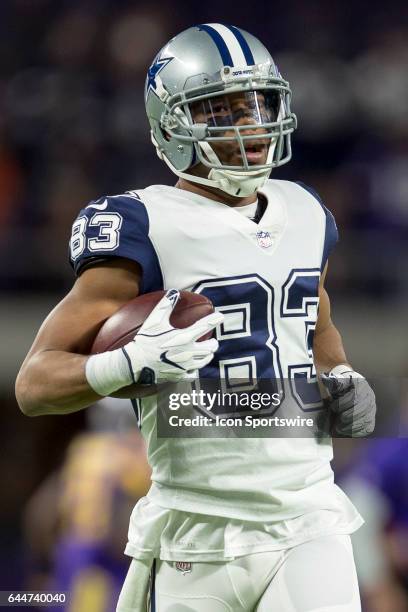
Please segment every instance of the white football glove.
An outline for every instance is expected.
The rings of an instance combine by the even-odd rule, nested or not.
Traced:
[[[199,369],[210,363],[219,344],[215,338],[199,342],[197,340],[212,330],[223,321],[223,313],[216,312],[204,317],[188,327],[182,329],[174,328],[170,322],[170,316],[180,297],[179,291],[171,288],[155,307],[147,318],[134,339],[122,348],[91,356],[86,363],[86,377],[89,384],[99,395],[109,395],[120,388],[134,383],[145,384],[152,384],[163,382],[176,382],[182,380],[195,378]]]
[[[349,437],[365,437],[372,433],[375,427],[376,403],[374,392],[364,377],[345,365],[334,367],[328,374],[322,374],[321,379],[329,394],[328,407],[332,414],[331,430],[332,436]]]
[[[205,366],[213,359],[214,353],[218,348],[218,341],[214,338],[199,342],[196,340],[214,329],[224,318],[221,313],[215,312],[197,321],[189,327],[182,329],[174,328],[170,322],[170,316],[180,297],[179,291],[173,289],[168,291],[152,311],[135,337],[134,341],[127,344],[122,350],[129,360],[129,365],[135,382],[143,384],[153,384],[159,381],[175,382],[187,378],[196,377],[197,370]]]

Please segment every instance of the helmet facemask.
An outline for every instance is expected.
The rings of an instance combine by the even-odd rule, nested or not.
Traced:
[[[291,92],[288,83],[276,75],[276,67],[272,64],[262,64],[243,71],[234,71],[228,67],[212,76],[203,74],[188,78],[182,91],[172,96],[167,95],[165,101],[166,110],[161,117],[160,126],[178,145],[178,151],[193,147],[194,152],[193,163],[182,173],[164,156],[166,162],[175,173],[188,180],[218,188],[236,196],[250,195],[263,185],[274,167],[284,164],[291,158],[290,135],[296,127],[296,117],[290,111]],[[202,164],[199,174],[193,169],[198,163]],[[205,173],[203,166],[209,169]]]
[[[208,135],[204,142],[199,140],[198,145],[203,154],[201,163],[213,169],[247,171],[257,169],[265,169],[265,165],[269,165],[267,161],[270,146],[276,142],[276,137],[263,126],[275,123],[278,117],[281,103],[279,93],[259,90],[223,94],[208,98],[189,104],[189,115],[194,124],[206,124]],[[207,143],[209,147],[202,145]]]

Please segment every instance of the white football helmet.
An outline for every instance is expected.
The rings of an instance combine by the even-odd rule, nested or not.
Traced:
[[[289,161],[291,157],[290,135],[296,127],[296,118],[290,109],[291,92],[288,82],[282,78],[270,54],[258,39],[237,27],[218,24],[203,24],[188,29],[170,40],[157,55],[148,71],[145,90],[146,109],[151,129],[151,137],[158,154],[175,174],[188,180],[220,189],[232,195],[241,197],[255,193],[265,182],[273,168]]]

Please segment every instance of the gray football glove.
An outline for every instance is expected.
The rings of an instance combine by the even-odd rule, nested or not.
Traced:
[[[343,370],[338,366],[326,374],[322,374],[321,380],[331,396],[327,402],[332,415],[331,424],[331,432],[333,436],[346,437],[364,437],[369,435],[374,431],[375,425],[376,405],[375,394],[365,378],[347,366],[343,366]]]

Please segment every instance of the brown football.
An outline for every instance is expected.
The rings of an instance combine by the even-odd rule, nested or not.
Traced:
[[[103,324],[94,341],[91,350],[91,355],[122,347],[133,339],[155,306],[165,294],[165,291],[157,291],[137,297],[124,305]],[[189,326],[205,316],[214,312],[213,304],[209,299],[202,295],[186,291],[181,291],[179,300],[170,317],[171,324],[177,328],[184,328]],[[134,385],[119,390],[112,396],[119,397],[142,397],[156,393],[156,385]],[[198,340],[204,340],[213,336],[211,331]]]
[[[93,343],[91,353],[94,354],[122,347],[133,339],[155,306],[165,294],[165,291],[157,291],[137,297],[124,305],[105,322],[99,331]],[[213,304],[209,299],[202,295],[186,291],[181,291],[179,300],[170,317],[171,324],[177,328],[184,328],[189,326],[205,316],[214,312]],[[209,339],[213,335],[209,333],[199,340]]]

